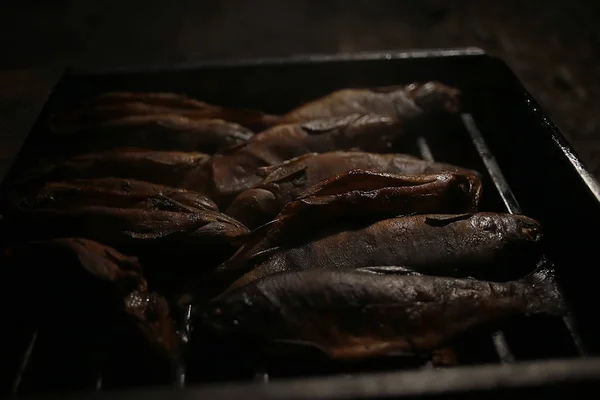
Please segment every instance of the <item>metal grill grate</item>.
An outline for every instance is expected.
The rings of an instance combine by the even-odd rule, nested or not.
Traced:
[[[506,210],[511,213],[520,213],[521,209],[499,166],[487,145],[471,114],[462,114],[460,133],[468,137],[486,172]],[[109,358],[105,355],[110,353],[113,337],[110,329],[95,332],[96,337],[90,341],[89,348],[85,349],[89,354],[90,364],[80,368],[89,368],[92,378],[87,389],[91,391],[109,390],[113,386],[120,387],[135,386],[139,384],[152,384],[151,378],[141,382],[129,382],[127,377],[122,377],[118,384],[106,386],[105,374],[110,371]],[[208,360],[197,360],[203,357],[199,356],[188,366],[184,360],[180,360],[169,367],[170,374],[160,381],[175,388],[182,388],[189,384],[198,383],[197,374],[191,379],[186,374],[187,368],[196,368],[198,363],[209,362]],[[13,393],[19,393],[31,368],[31,360],[39,343],[39,337],[44,336],[44,331],[39,327],[33,331],[29,344],[23,354],[21,365],[13,385]],[[521,358],[518,351],[511,347],[510,340],[502,330],[491,334],[491,342],[496,353],[496,361],[504,363],[512,363]],[[268,383],[278,379],[282,374],[267,362],[254,364],[244,380]],[[393,370],[411,368],[433,368],[431,360],[407,363],[405,358],[391,358],[379,361],[380,366],[375,369]],[[438,153],[439,148],[433,148],[426,134],[416,140],[416,151],[425,160],[434,161],[434,153]],[[573,321],[567,316],[563,322],[570,336],[574,351],[568,355],[587,355],[579,337],[575,331]],[[325,374],[345,375],[373,370],[373,365],[365,364],[349,370],[335,366],[325,368]],[[292,371],[284,376],[303,376],[306,371]],[[223,376],[224,380],[235,380],[238,378]],[[37,383],[32,381],[27,384],[33,388]],[[552,266],[551,262],[545,258],[546,266]],[[482,362],[478,358],[473,363]],[[277,372],[273,377],[273,372]]]

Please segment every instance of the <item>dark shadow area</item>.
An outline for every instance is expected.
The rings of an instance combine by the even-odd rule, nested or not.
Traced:
[[[216,58],[222,59],[281,56],[303,53],[324,53],[436,47],[478,46],[504,59],[545,106],[594,173],[599,177],[600,129],[595,111],[600,99],[599,35],[594,24],[600,14],[600,3],[586,0],[494,1],[463,0],[450,2],[435,0],[409,1],[279,1],[275,0],[243,1],[226,0],[216,1],[105,1],[91,0],[33,1],[5,1],[0,7],[0,69],[24,69],[48,67],[183,63]],[[7,115],[22,111],[28,105],[19,103],[17,89],[32,83],[16,80],[11,76],[0,79],[0,111]]]

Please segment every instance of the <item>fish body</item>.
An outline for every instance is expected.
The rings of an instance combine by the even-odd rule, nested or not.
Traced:
[[[359,170],[352,170],[323,181],[305,191],[294,200],[286,204],[276,218],[285,230],[298,230],[297,226],[322,227],[329,222],[351,217],[372,216],[377,217],[407,214],[454,213],[476,212],[481,192],[481,182],[475,175],[449,173],[422,175],[406,175],[390,174]]]
[[[176,93],[111,92],[107,92],[85,101],[80,108],[72,111],[56,114],[51,121],[51,129],[55,131],[65,131],[92,126],[99,122],[133,116],[145,116],[166,114],[186,117],[194,120],[219,119],[236,123],[254,131],[265,129],[281,122],[279,117],[251,109],[235,108],[227,108],[207,103]]]
[[[77,147],[95,151],[119,147],[135,146],[139,148],[169,151],[186,151],[211,153],[247,142],[253,136],[253,132],[238,124],[217,119],[208,119],[194,120],[177,114],[154,114],[150,115],[136,115],[102,121],[85,128],[74,127],[73,131],[66,131],[69,137],[63,139],[75,141]]]
[[[36,176],[37,179],[43,178],[49,180],[84,179],[113,177],[146,181],[158,184],[202,192],[206,183],[205,163],[211,158],[208,154],[192,152],[180,152],[152,151],[128,148],[122,148],[103,152],[86,154],[74,157],[62,162],[43,167]]]
[[[337,225],[348,219],[355,221],[373,221],[400,215],[415,214],[476,212],[481,192],[481,181],[474,175],[469,174],[447,173],[424,175],[400,175],[379,173],[370,171],[353,170],[323,181],[305,191],[294,200],[287,203],[273,219],[253,231],[245,240],[234,256],[219,267],[219,271],[243,268],[248,260],[248,255],[255,254],[285,244],[291,240],[298,242],[303,237],[311,237],[313,233],[321,229]],[[227,212],[248,226],[255,227],[256,222],[267,222],[256,218],[262,215],[255,209],[248,210],[248,215],[241,213],[232,213],[232,206]]]
[[[460,334],[477,326],[496,322],[512,315],[542,313],[561,315],[566,309],[550,277],[541,278],[535,285],[525,281],[498,283],[430,276],[388,275],[367,274],[355,271],[305,270],[297,272],[275,274],[214,298],[207,306],[199,308],[203,328],[213,330],[222,336],[231,335],[274,342],[287,342],[313,345],[335,359],[361,358],[394,352],[411,354],[431,351],[441,347]]]
[[[424,110],[434,108],[455,111],[459,109],[459,101],[460,91],[456,89],[437,82],[426,82],[424,83],[415,83],[404,86],[396,86],[372,88],[359,88],[338,90],[301,106],[284,115],[283,119],[289,121],[303,121],[313,119],[347,115],[355,113],[372,114],[391,116],[406,116],[422,114]]]
[[[448,164],[428,162],[409,155],[399,154],[387,154],[347,151],[336,151],[324,153],[311,153],[285,161],[277,166],[265,167],[261,172],[264,176],[261,182],[237,196],[228,208],[226,213],[243,222],[251,229],[269,221],[279,213],[285,204],[292,201],[308,189],[330,178],[356,169],[375,172],[406,175],[429,174],[448,172],[453,172],[472,175],[477,179],[477,172]]]
[[[32,196],[25,197],[17,205],[21,208],[72,208],[90,206],[98,206],[122,208],[137,208],[145,210],[200,212],[204,210],[218,211],[218,207],[207,197],[196,192],[130,179],[108,178],[98,178],[94,179],[80,179],[58,182],[48,182]]]
[[[39,240],[48,238],[78,236],[92,239],[115,246],[142,246],[150,251],[157,245],[167,246],[168,248],[181,249],[191,252],[199,251],[204,246],[219,244],[231,246],[236,239],[247,233],[247,228],[237,221],[223,214],[214,211],[192,212],[183,212],[148,210],[131,208],[127,209],[101,206],[89,206],[76,208],[53,208],[25,210],[13,214],[8,222],[9,229],[15,238]]]
[[[307,269],[353,269],[365,266],[402,266],[423,274],[456,277],[471,277],[488,280],[508,280],[523,276],[533,270],[541,254],[541,243],[543,236],[540,225],[536,220],[520,215],[482,212],[473,214],[451,215],[417,215],[386,219],[361,227],[350,226],[346,229],[337,228],[316,232],[313,239],[304,238],[298,243],[290,239],[272,248],[259,247],[257,252],[248,251],[245,255],[245,264],[239,260],[231,267],[229,259],[216,270],[219,274],[233,276],[239,269],[248,271],[231,285],[230,289],[236,288],[274,273]]]
[[[350,115],[352,116],[312,121],[307,123],[283,125],[277,126],[256,135],[244,145],[229,152],[214,155],[210,162],[211,177],[216,196],[229,198],[261,182],[261,177],[256,171],[261,167],[279,164],[289,159],[309,153],[322,153],[341,149],[358,148],[365,150],[389,150],[391,146],[390,141],[403,133],[400,123],[392,118],[369,115]]]

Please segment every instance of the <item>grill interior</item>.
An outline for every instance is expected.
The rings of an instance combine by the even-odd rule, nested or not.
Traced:
[[[326,360],[314,349],[290,346],[267,350],[259,347],[235,346],[195,332],[188,346],[185,359],[175,365],[166,364],[147,348],[139,337],[112,316],[104,316],[72,299],[37,299],[34,293],[23,293],[28,277],[19,277],[11,296],[27,296],[27,301],[16,301],[10,356],[12,374],[7,385],[13,393],[28,394],[81,390],[90,392],[145,387],[181,387],[212,382],[249,381],[270,382],[282,379],[311,376],[352,375],[365,372],[408,370],[490,363],[512,363],[530,360],[585,357],[596,352],[593,333],[580,316],[586,312],[580,305],[586,302],[574,293],[572,276],[577,271],[568,261],[577,262],[588,242],[564,234],[571,227],[561,219],[552,219],[556,212],[574,202],[582,208],[568,210],[576,215],[585,214],[596,223],[598,214],[586,214],[586,206],[595,202],[579,189],[570,191],[570,203],[555,192],[549,200],[547,187],[564,182],[575,186],[577,176],[564,165],[548,166],[547,161],[555,158],[548,133],[539,123],[526,94],[511,75],[486,56],[468,56],[462,55],[430,58],[322,61],[192,67],[175,70],[152,70],[67,74],[58,85],[41,117],[90,94],[112,90],[163,91],[183,92],[198,99],[223,105],[253,107],[276,113],[337,88],[397,84],[423,79],[440,81],[461,88],[466,95],[466,113],[440,121],[442,131],[425,131],[408,147],[396,151],[478,170],[482,173],[483,191],[480,210],[526,214],[541,221],[550,237],[547,253],[540,262],[555,268],[558,279],[573,310],[572,315],[563,319],[550,317],[523,317],[504,321],[499,330],[490,335],[489,330],[468,333],[431,359],[393,355],[355,362],[337,362]],[[42,125],[37,124],[3,187],[9,189],[11,177],[54,144],[45,142]],[[579,290],[584,290],[585,284],[578,281]]]

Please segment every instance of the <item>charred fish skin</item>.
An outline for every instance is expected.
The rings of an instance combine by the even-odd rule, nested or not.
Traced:
[[[78,236],[100,241],[111,245],[137,249],[156,250],[160,248],[177,249],[186,252],[198,251],[206,245],[233,247],[237,240],[248,232],[247,228],[237,221],[218,212],[206,211],[199,213],[116,208],[97,206],[90,206],[73,209],[43,209],[25,210],[19,213],[13,213],[7,221],[6,227],[13,233],[13,240],[40,240],[59,237]]]
[[[344,89],[333,92],[299,107],[284,115],[283,119],[289,121],[298,121],[346,115],[356,113],[368,113],[399,117],[411,116],[433,111],[457,112],[460,107],[460,90],[450,87],[438,82],[426,82],[424,83],[414,83],[404,86],[397,86],[366,89]]]
[[[391,351],[408,353],[429,352],[444,345],[458,335],[476,326],[500,320],[513,315],[538,313],[560,315],[565,313],[565,307],[552,279],[545,278],[534,285],[527,281],[515,281],[499,283],[429,276],[384,275],[368,274],[354,271],[306,270],[298,272],[275,274],[215,298],[199,311],[202,327],[214,330],[222,335],[232,334],[272,341],[283,341],[311,343],[320,348],[332,358],[358,358],[384,354]]]
[[[321,182],[305,191],[293,201],[286,204],[275,220],[281,220],[282,229],[293,229],[296,224],[318,227],[326,222],[350,216],[363,217],[381,217],[420,213],[454,213],[475,212],[478,206],[481,190],[481,181],[475,176],[450,173],[431,175],[398,175],[359,170],[352,170]]]
[[[519,278],[533,271],[541,255],[543,234],[539,222],[522,215],[483,212],[474,214],[451,215],[417,215],[386,219],[365,226],[341,228],[337,227],[320,231],[314,239],[304,239],[299,242],[284,242],[271,248],[259,244],[256,251],[247,251],[233,263],[234,256],[217,268],[216,273],[231,277],[243,275],[231,284],[230,290],[274,273],[307,269],[338,269],[342,270],[359,268],[365,265],[388,266],[404,266],[423,274],[462,278],[467,277],[495,281],[504,281]]]
[[[275,217],[285,204],[294,200],[305,191],[323,181],[336,175],[346,173],[355,169],[384,173],[412,175],[452,172],[473,176],[476,181],[480,175],[476,172],[447,164],[427,162],[411,156],[399,154],[385,154],[358,152],[348,152],[338,151],[319,154],[312,153],[285,161],[278,166],[266,167],[260,172],[266,174],[261,182],[250,189],[243,192],[234,199],[226,211],[227,214],[241,221],[250,228],[255,228]]]
[[[69,135],[69,140],[74,140],[78,146],[96,151],[103,149],[131,146],[148,149],[178,151],[195,151],[211,153],[247,142],[253,136],[253,132],[237,124],[217,119],[193,120],[184,116],[169,114],[159,114],[155,115],[135,115],[106,121],[102,121],[85,128],[73,127],[71,131],[64,131],[60,132]]]
[[[32,194],[20,198],[15,204],[16,209],[58,208],[73,208],[91,206],[100,206],[122,208],[132,208],[162,211],[201,212],[208,210],[213,211],[218,211],[217,206],[205,196],[189,191],[140,181],[114,178],[100,178],[96,179],[86,179],[56,182],[48,182]]]
[[[265,129],[280,123],[280,117],[262,112],[257,110],[241,108],[227,108],[207,103],[176,93],[111,92],[107,92],[86,100],[80,108],[73,111],[60,113],[53,115],[50,121],[51,129],[57,131],[71,130],[92,125],[98,122],[130,116],[141,115],[173,114],[197,120],[212,119],[220,119],[237,123],[253,131]]]
[[[125,148],[120,148],[104,152],[86,154],[77,156],[56,164],[46,165],[31,171],[23,179],[32,182],[38,181],[105,178],[109,177],[140,180],[162,185],[193,190],[203,193],[207,182],[206,165],[210,158],[208,154],[193,152],[150,151],[141,149]]]
[[[237,194],[258,184],[262,179],[257,171],[261,167],[279,164],[288,159],[315,152],[320,153],[342,149],[357,148],[368,151],[389,151],[392,139],[403,135],[402,123],[390,117],[354,114],[346,117],[317,120],[302,124],[280,125],[256,135],[246,144],[229,152],[214,155],[210,162],[210,174],[215,197],[222,198],[227,205]]]
[[[107,178],[86,179],[69,181],[73,184],[88,187],[95,187],[99,190],[116,191],[132,194],[166,197],[182,204],[201,210],[206,210],[219,211],[218,206],[210,199],[206,196],[198,192],[181,188],[170,186],[155,184],[150,182],[131,179]]]
[[[154,184],[149,182],[132,179],[106,178],[98,178],[94,179],[75,179],[64,183],[84,188],[94,188],[95,190],[111,192],[122,192],[122,193],[142,196],[144,195],[149,196],[166,197],[182,204],[201,210],[206,210],[219,211],[218,207],[213,201],[203,194],[189,190],[164,185]]]
[[[320,182],[304,192],[294,200],[287,203],[279,213],[274,216],[270,213],[277,210],[278,204],[274,199],[270,200],[267,192],[257,189],[246,191],[227,209],[227,214],[237,219],[252,229],[264,224],[270,225],[268,237],[273,240],[278,235],[282,241],[289,234],[296,236],[321,228],[328,223],[349,218],[365,220],[417,213],[453,213],[476,212],[481,193],[481,181],[476,176],[451,173],[431,175],[398,175],[359,170],[352,170]],[[243,194],[250,195],[251,199],[244,199]],[[242,205],[251,206],[245,209]],[[258,199],[263,200],[262,205]]]

